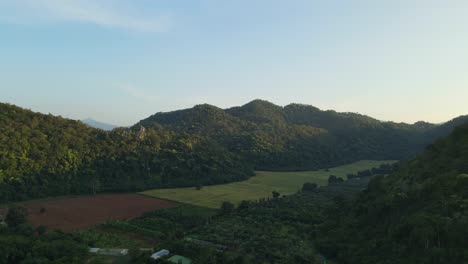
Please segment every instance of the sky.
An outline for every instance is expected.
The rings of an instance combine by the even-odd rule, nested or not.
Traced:
[[[123,126],[131,125],[157,112],[170,111],[205,103],[225,108],[244,104],[254,99],[264,99],[279,105],[294,103],[310,104],[320,108],[346,112],[359,112],[379,119],[410,123],[421,120],[437,123],[468,113],[468,1],[464,0],[325,0],[138,0],[0,0],[0,102],[12,103],[32,110],[77,119],[91,117],[97,120]]]

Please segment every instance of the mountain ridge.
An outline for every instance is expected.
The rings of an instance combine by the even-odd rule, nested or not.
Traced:
[[[9,104],[0,104],[0,200],[6,201],[74,193],[92,193],[106,191],[141,190],[148,188],[183,187],[231,182],[246,179],[256,170],[289,171],[322,169],[366,159],[379,160],[403,160],[411,158],[435,140],[451,132],[454,127],[466,120],[466,115],[456,118],[442,125],[433,126],[419,123],[415,125],[386,123],[358,114],[343,114],[332,111],[322,111],[314,107],[294,104],[286,107],[280,107],[265,101],[257,100],[241,107],[228,110],[205,104],[169,113],[157,113],[129,128],[115,128],[111,132],[93,128],[79,121],[38,113]]]
[[[167,112],[159,112],[137,123],[134,127],[141,126],[180,133],[198,134],[214,138],[220,144],[233,151],[249,153],[249,158],[256,161],[256,169],[277,170],[317,169],[319,164],[326,166],[333,166],[362,159],[405,159],[415,155],[435,139],[447,135],[456,125],[468,120],[468,116],[461,116],[453,120],[440,125],[421,121],[410,124],[400,122],[382,121],[362,114],[347,112],[342,113],[331,110],[322,110],[310,105],[292,103],[285,106],[279,106],[267,101],[257,99],[243,105],[224,109],[207,104],[197,105],[191,108]],[[334,162],[339,159],[339,164]],[[237,144],[232,143],[237,140]]]

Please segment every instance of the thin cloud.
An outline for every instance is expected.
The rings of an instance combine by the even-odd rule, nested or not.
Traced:
[[[129,6],[128,1],[126,5],[116,5],[117,1],[64,0],[0,0],[0,19],[10,23],[21,24],[25,25],[30,24],[57,22],[67,22],[93,24],[101,27],[110,28],[115,28],[132,31],[149,32],[164,32],[168,30],[171,22],[171,17],[167,14],[152,14],[151,18],[140,17],[138,13],[133,14],[129,11],[135,6]]]

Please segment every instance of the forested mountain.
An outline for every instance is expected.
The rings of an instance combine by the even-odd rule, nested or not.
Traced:
[[[218,217],[194,232],[210,240],[230,246],[247,259],[276,260],[281,263],[321,261],[321,254],[342,263],[462,263],[468,262],[468,201],[468,124],[464,116],[439,125],[422,122],[407,124],[380,121],[363,115],[320,110],[311,106],[294,104],[283,107],[257,100],[246,105],[224,110],[210,105],[200,105],[193,108],[167,113],[159,113],[130,128],[117,128],[111,131],[92,128],[78,121],[37,113],[7,104],[0,104],[0,202],[58,195],[139,190],[154,188],[207,185],[242,180],[252,175],[254,167],[274,169],[302,169],[328,166],[364,158],[377,159],[406,159],[420,149],[425,151],[414,159],[401,163],[398,171],[387,176],[374,176],[367,189],[353,201],[351,196],[342,199],[343,190],[353,185],[359,179],[353,179],[323,188],[307,188],[295,195],[282,197],[277,193],[276,198],[243,203],[236,209],[222,208]],[[294,240],[294,250],[285,254],[276,254]],[[20,244],[28,245],[22,237],[10,237]],[[75,240],[69,247],[79,247]],[[448,138],[436,139],[450,133]],[[74,255],[84,254],[82,249]],[[435,139],[435,144],[425,145]],[[311,250],[315,245],[317,252]]]
[[[330,257],[339,259],[339,263],[468,263],[468,257],[468,199],[468,122],[455,129],[448,138],[438,140],[415,159],[408,162],[397,172],[387,177],[376,177],[369,183],[369,187],[351,206],[335,211],[321,227],[318,236],[320,251]]]
[[[191,186],[221,183],[246,179],[253,174],[253,169],[280,170],[302,170],[328,167],[364,159],[404,159],[411,156],[434,139],[449,132],[453,126],[467,118],[461,117],[443,125],[419,123],[413,125],[382,122],[363,115],[320,110],[311,106],[294,104],[282,108],[266,101],[256,100],[242,106],[224,110],[210,105],[198,105],[192,108],[168,113],[158,113],[129,128],[117,128],[111,131],[92,128],[78,121],[37,113],[7,104],[0,104],[0,201],[15,200],[54,195],[111,191],[139,190],[151,188]]]
[[[227,150],[209,138],[158,130],[145,129],[141,127],[132,129],[117,128],[110,132],[92,128],[80,122],[50,115],[44,115],[7,104],[0,104],[0,201],[19,200],[36,197],[108,191],[140,190],[155,187],[193,186],[227,182],[245,179],[253,174],[252,168],[239,156]]]
[[[454,126],[468,119],[466,115],[445,124],[438,125],[422,122],[411,124],[388,122],[383,122],[370,117],[354,113],[340,113],[333,111],[323,111],[310,105],[291,104],[284,107],[278,106],[266,101],[254,100],[248,104],[223,110],[214,106],[206,105],[198,105],[193,108],[165,113],[158,113],[140,122],[136,125],[159,130],[168,130],[180,133],[189,133],[211,138],[231,151],[247,157],[254,162],[257,169],[270,170],[296,170],[313,169],[333,166],[362,159],[391,159],[400,160],[412,157],[435,139],[447,135],[452,130]]]

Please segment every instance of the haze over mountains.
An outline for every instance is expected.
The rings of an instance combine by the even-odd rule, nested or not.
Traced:
[[[95,120],[91,118],[87,118],[82,120],[80,120],[84,123],[92,127],[104,130],[109,131],[119,126],[114,125],[110,124],[109,124]]]

